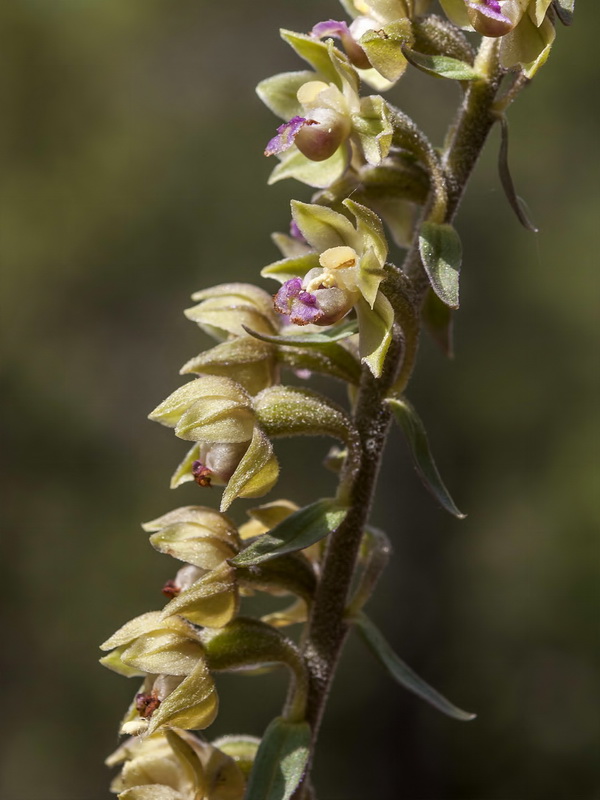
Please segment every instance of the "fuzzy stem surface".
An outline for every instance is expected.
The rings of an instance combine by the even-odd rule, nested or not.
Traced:
[[[349,591],[356,566],[361,538],[371,509],[384,447],[391,420],[391,414],[384,400],[402,367],[405,355],[401,334],[396,330],[381,378],[376,380],[364,367],[354,418],[360,441],[361,455],[359,466],[351,478],[349,492],[351,510],[338,530],[330,536],[304,645],[304,656],[308,665],[309,681],[307,704],[307,718],[313,733],[313,752],[337,664],[350,626],[345,617]],[[447,204],[444,222],[451,222],[456,214],[467,184],[490,131],[496,119],[494,104],[503,74],[498,62],[496,41],[484,38],[475,65],[483,79],[471,83],[466,91],[454,122],[450,127],[442,157],[442,162],[447,188]],[[420,260],[417,235],[405,259],[403,270],[409,279],[417,304],[421,304],[429,285],[427,277]],[[301,785],[294,796],[295,800],[308,797]],[[431,192],[430,204],[435,201]]]

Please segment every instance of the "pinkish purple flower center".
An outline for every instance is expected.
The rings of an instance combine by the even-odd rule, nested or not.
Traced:
[[[302,279],[294,278],[285,282],[274,297],[274,307],[277,312],[288,317],[292,324],[301,325],[315,323],[323,316],[323,312],[318,306],[316,295],[307,292],[302,286]]]
[[[498,21],[510,23],[510,19],[503,13],[499,0],[468,0],[467,5],[473,9],[490,18]]]
[[[279,154],[286,151],[292,146],[297,135],[305,126],[317,124],[315,120],[310,120],[299,116],[295,116],[288,122],[283,124],[277,128],[277,135],[270,140],[265,148],[264,155],[269,156]]]

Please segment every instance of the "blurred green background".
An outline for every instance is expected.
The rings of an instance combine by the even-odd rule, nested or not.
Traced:
[[[127,619],[161,605],[160,587],[176,565],[152,550],[138,524],[181,504],[219,501],[189,485],[171,493],[167,479],[186,447],[168,431],[145,420],[148,412],[180,383],[178,366],[210,343],[182,314],[193,290],[226,280],[256,280],[259,268],[277,257],[268,234],[287,227],[289,197],[309,198],[308,188],[287,182],[266,188],[270,164],[260,155],[277,122],[252,93],[260,78],[301,64],[276,35],[279,26],[306,31],[317,21],[342,14],[335,0],[206,2],[191,0],[5,0],[0,7],[1,171],[2,342],[4,526],[2,535],[4,614],[0,796],[5,800],[97,800],[108,797],[109,775],[102,760],[117,744],[117,723],[136,687],[97,665],[97,645]],[[598,298],[598,111],[597,6],[581,2],[574,27],[561,30],[549,63],[511,110],[513,176],[542,232],[536,237],[520,229],[499,189],[495,165],[499,134],[494,131],[458,219],[465,251],[461,310],[456,320],[456,360],[448,363],[427,340],[409,395],[425,420],[440,469],[467,519],[458,523],[436,507],[415,476],[400,438],[394,435],[387,454],[374,521],[390,534],[396,553],[369,611],[404,659],[453,700],[480,716],[469,725],[450,721],[393,685],[357,641],[350,640],[331,698],[314,773],[321,800],[582,800],[600,797],[597,767],[599,732],[594,624],[597,613],[598,433],[595,303]],[[210,735],[241,731],[259,735],[282,702],[284,677],[224,677],[219,680],[222,708]],[[272,498],[287,495],[301,504],[332,490],[332,477],[318,465],[329,443],[309,440],[278,444],[285,470]],[[458,99],[454,85],[411,74],[392,96],[438,141]],[[241,522],[248,502],[233,509]]]

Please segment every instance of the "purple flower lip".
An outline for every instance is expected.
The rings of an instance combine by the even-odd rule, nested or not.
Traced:
[[[348,57],[356,67],[365,69],[371,66],[367,56],[360,44],[355,40],[349,27],[345,22],[330,19],[316,24],[312,29],[310,35],[315,38],[322,39],[326,37],[335,37],[340,39]]]
[[[286,151],[292,146],[297,135],[305,126],[319,124],[315,121],[298,116],[296,116],[277,128],[277,135],[269,141],[264,151],[265,156],[276,155]]]
[[[324,314],[318,305],[316,296],[303,289],[301,279],[297,277],[285,282],[274,297],[274,307],[277,312],[288,317],[290,322],[297,325],[304,325],[317,322]]]
[[[510,24],[511,20],[502,11],[499,0],[467,0],[467,5],[472,9],[491,19],[505,23]]]
[[[338,21],[331,19],[326,21],[320,22],[313,26],[310,35],[320,39],[329,36],[334,36],[340,38],[344,34],[351,35],[347,24],[343,21]]]
[[[195,460],[192,465],[192,474],[196,483],[202,487],[210,487],[211,485],[212,471],[198,460]]]

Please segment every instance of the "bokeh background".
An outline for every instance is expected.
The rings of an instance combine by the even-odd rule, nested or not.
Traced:
[[[186,447],[168,431],[146,421],[146,414],[180,383],[179,366],[210,343],[182,314],[193,290],[226,280],[256,280],[259,268],[277,257],[268,234],[287,228],[289,197],[309,199],[308,189],[288,181],[267,189],[268,164],[260,153],[277,123],[252,92],[260,78],[301,64],[276,35],[278,26],[307,31],[316,20],[341,16],[335,0],[206,2],[190,0],[6,0],[0,5],[2,348],[4,490],[1,797],[5,800],[98,800],[109,797],[104,757],[117,745],[116,726],[135,685],[97,666],[97,645],[125,620],[162,604],[159,589],[175,564],[152,550],[138,524],[186,503],[218,504],[218,493],[200,498],[194,485],[170,492],[167,479]],[[399,436],[391,438],[373,521],[390,534],[396,553],[369,611],[406,661],[458,704],[480,715],[472,724],[453,723],[395,686],[355,640],[349,642],[324,725],[315,776],[322,800],[582,800],[600,797],[597,766],[599,731],[596,663],[598,476],[597,358],[598,240],[598,10],[593,2],[580,2],[574,28],[561,30],[551,60],[510,111],[512,173],[542,233],[535,237],[520,228],[499,189],[495,165],[499,134],[494,131],[458,220],[465,251],[461,310],[456,321],[456,359],[450,363],[426,340],[409,395],[425,420],[440,469],[467,519],[459,523],[435,506],[415,476]],[[210,734],[241,731],[259,735],[284,698],[284,677],[225,677],[219,680],[223,708]],[[278,444],[285,470],[273,495],[305,503],[331,490],[333,478],[318,465],[329,443],[305,440]],[[455,86],[411,73],[392,96],[438,141],[458,99]],[[248,503],[240,502],[233,512],[241,522]]]

